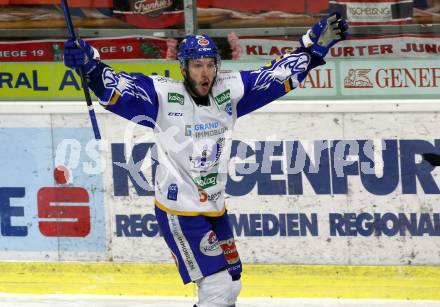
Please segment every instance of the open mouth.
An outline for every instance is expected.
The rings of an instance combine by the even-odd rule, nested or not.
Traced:
[[[209,82],[202,82],[201,85],[202,89],[207,90],[209,90]]]

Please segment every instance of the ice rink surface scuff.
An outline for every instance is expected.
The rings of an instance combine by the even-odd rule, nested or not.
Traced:
[[[35,295],[13,294],[0,294],[0,307],[192,307],[196,298],[174,297],[146,297],[94,295]],[[257,298],[241,298],[235,307],[440,307],[440,301],[416,301],[394,300],[345,299],[303,299]]]

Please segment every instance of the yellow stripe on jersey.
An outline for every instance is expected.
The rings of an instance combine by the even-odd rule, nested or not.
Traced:
[[[108,105],[113,106],[111,105],[115,105],[121,96],[120,92],[119,92],[116,90],[115,90],[112,97],[109,102]]]
[[[284,82],[285,89],[286,93],[290,92],[292,89],[291,83],[290,82],[290,78]]]
[[[222,216],[225,212],[226,209],[224,205],[220,212],[205,212],[201,211],[199,212],[183,211],[179,211],[168,208],[162,204],[156,199],[155,200],[155,205],[162,210],[168,213],[176,215],[185,216],[201,216],[199,215],[210,217],[217,217]]]

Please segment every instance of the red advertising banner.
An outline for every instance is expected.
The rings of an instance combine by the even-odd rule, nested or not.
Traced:
[[[92,39],[88,40],[99,52],[102,60],[109,59],[163,59],[166,57],[167,47],[167,40],[153,37],[123,37],[121,38]]]
[[[299,0],[295,1],[243,0],[239,1],[225,0],[197,0],[197,20],[199,28],[222,29],[256,27],[254,28],[277,27],[298,27],[311,26],[329,12],[339,12],[348,20],[351,25],[380,25],[414,23],[428,24],[440,22],[440,0]],[[75,8],[71,13],[75,27],[96,28],[145,28],[149,29],[176,28],[184,28],[183,0],[69,0],[70,7]],[[65,22],[59,0],[0,0],[0,29],[65,28]]]
[[[113,7],[113,0],[69,0],[69,6],[72,7]],[[56,4],[60,4],[61,0],[0,0],[0,5],[41,5]]]
[[[0,42],[0,62],[42,61],[62,60],[62,50],[61,48],[62,42],[38,41],[40,42],[29,41],[31,42]],[[55,57],[55,54],[59,54],[59,56]]]
[[[165,59],[167,50],[167,40],[153,37],[123,37],[121,38],[90,39],[86,40],[95,47],[99,52],[102,60],[121,59]],[[40,40],[38,41],[20,41],[22,42],[8,41],[0,42],[0,62],[17,62],[40,61],[62,61],[63,48],[64,40]]]
[[[249,12],[258,13],[266,11],[278,11],[286,13],[315,14],[327,10],[329,5],[329,0],[315,0],[311,1],[307,0],[287,1],[266,1],[244,0],[239,1],[231,0],[197,0],[197,7],[207,8],[212,7],[228,9],[244,12]]]

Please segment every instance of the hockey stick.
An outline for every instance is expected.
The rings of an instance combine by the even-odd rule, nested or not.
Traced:
[[[99,129],[91,98],[89,89],[86,80],[82,66],[79,66],[78,71],[80,77],[83,90],[89,112],[89,115],[94,133],[95,139],[100,140],[101,138]],[[66,0],[61,0],[61,5],[63,9],[69,35],[72,40],[76,41],[77,39],[74,30],[69,8]]]

